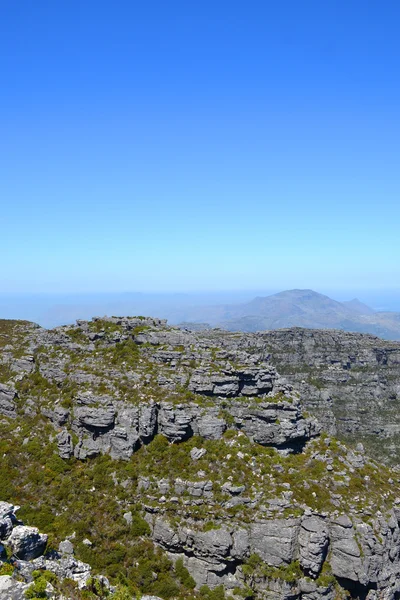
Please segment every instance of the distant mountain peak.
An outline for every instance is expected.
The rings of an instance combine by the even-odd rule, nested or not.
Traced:
[[[257,297],[246,303],[210,307],[196,318],[196,319],[233,331],[243,331],[250,332],[295,327],[318,329],[336,329],[348,331],[369,333],[390,339],[400,339],[399,319],[396,320],[396,313],[386,314],[379,314],[356,298],[343,302],[338,301],[311,289],[292,289],[283,291],[273,295]]]

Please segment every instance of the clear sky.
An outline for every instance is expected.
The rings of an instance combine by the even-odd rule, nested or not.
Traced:
[[[0,4],[0,104],[1,292],[65,292],[143,290],[285,289],[297,287],[317,289],[400,289],[400,3],[393,0],[212,1],[52,0],[2,0]]]

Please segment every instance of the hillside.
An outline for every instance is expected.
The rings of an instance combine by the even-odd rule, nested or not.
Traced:
[[[356,299],[345,302],[339,302],[312,290],[291,290],[264,297],[258,297],[247,303],[215,306],[211,307],[201,307],[185,312],[185,321],[205,321],[212,326],[217,326],[232,331],[239,331],[252,332],[292,327],[299,327],[325,329],[340,329],[346,331],[369,333],[390,340],[400,340],[400,313],[377,312]]]
[[[36,526],[50,537],[37,556],[21,553],[11,528],[0,520],[0,539],[3,546],[0,585],[17,586],[19,576],[28,584],[34,573],[55,573],[57,579],[44,594],[59,599],[64,585],[70,585],[71,598],[98,598],[106,596],[107,589],[52,564],[50,557],[68,547],[75,559],[91,566],[93,576],[107,577],[112,585],[120,584],[120,600],[148,594],[167,599],[337,600],[342,599],[395,600],[400,595],[400,480],[398,471],[369,457],[361,443],[347,445],[326,432],[312,413],[319,399],[307,396],[312,387],[300,391],[288,380],[303,372],[305,363],[309,364],[310,385],[318,389],[311,372],[321,366],[321,391],[324,384],[323,360],[337,366],[332,372],[336,383],[354,366],[355,372],[362,359],[372,373],[375,361],[390,368],[381,372],[396,377],[399,344],[384,348],[380,339],[337,332],[325,352],[322,331],[308,339],[303,330],[265,334],[238,334],[215,330],[193,332],[176,329],[157,319],[113,317],[93,320],[48,331],[26,322],[0,322],[1,367],[0,372],[0,499],[8,503],[5,518],[9,518],[16,503],[22,505],[18,516],[28,526]],[[346,364],[343,340],[347,336],[350,367]],[[273,363],[280,363],[286,378],[281,376]]]

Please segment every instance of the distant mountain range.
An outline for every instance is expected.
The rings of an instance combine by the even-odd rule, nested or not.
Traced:
[[[400,340],[400,312],[378,312],[356,299],[340,302],[309,289],[304,290],[294,289],[263,297],[257,297],[248,303],[211,306],[203,306],[186,311],[186,321],[185,326],[190,326],[190,322],[197,328],[203,328],[205,322],[214,327],[219,327],[232,331],[252,332],[298,326],[307,328],[332,329],[338,329],[348,331],[370,333],[386,339],[395,340]]]

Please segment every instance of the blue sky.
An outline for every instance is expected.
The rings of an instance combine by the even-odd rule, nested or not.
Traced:
[[[147,2],[87,0],[2,0],[0,8],[0,130],[1,266],[0,293],[75,293],[98,291],[144,290],[148,291],[311,288],[319,290],[400,289],[400,157],[399,2],[390,1],[291,1]]]

